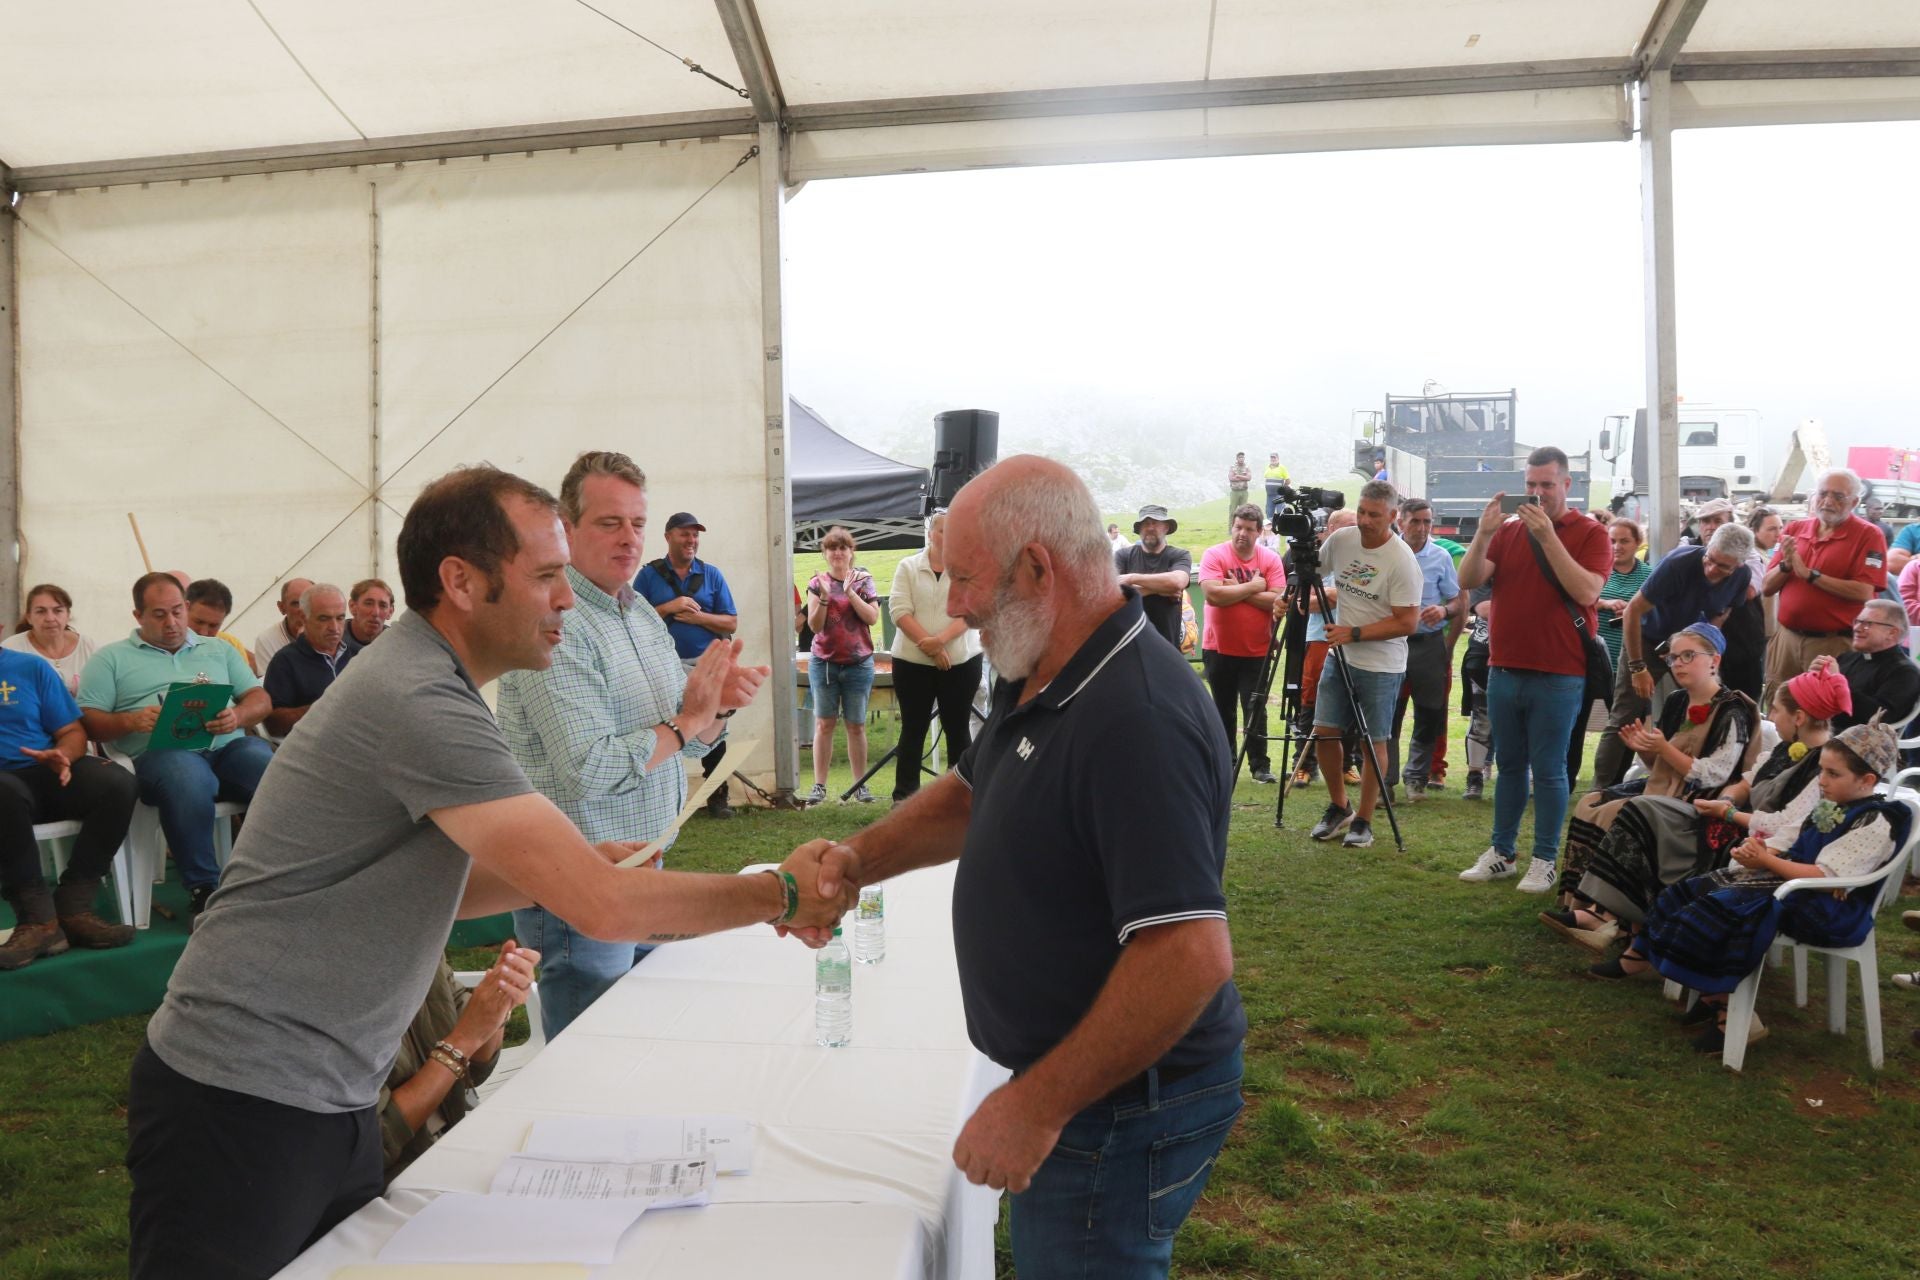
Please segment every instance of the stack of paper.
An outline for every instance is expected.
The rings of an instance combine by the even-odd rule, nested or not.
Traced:
[[[640,1117],[573,1116],[545,1118],[535,1121],[523,1146],[523,1154],[551,1159],[603,1162],[628,1162],[646,1160],[665,1155],[708,1158],[719,1175],[746,1174],[752,1155],[752,1123],[744,1117],[716,1115],[689,1117],[656,1116]]]

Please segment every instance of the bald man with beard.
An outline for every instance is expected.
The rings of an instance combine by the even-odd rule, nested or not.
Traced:
[[[947,534],[948,612],[978,629],[998,679],[989,720],[953,770],[841,845],[802,846],[796,856],[820,858],[822,891],[833,873],[869,885],[921,867],[957,860],[953,905],[956,956],[970,1039],[1014,1078],[985,1099],[957,1138],[953,1159],[971,1181],[1011,1192],[1012,1256],[1023,1280],[1072,1275],[1166,1275],[1175,1232],[1196,1201],[1238,1109],[1245,1015],[1231,977],[1233,962],[1222,879],[1232,782],[1225,734],[1212,703],[1178,651],[1154,638],[1137,590],[1120,587],[1094,499],[1071,471],[1044,458],[1008,457],[964,487],[950,508]],[[1108,762],[1115,743],[1143,744],[1153,763],[1113,788]],[[1100,1152],[1097,1190],[1086,1152]]]

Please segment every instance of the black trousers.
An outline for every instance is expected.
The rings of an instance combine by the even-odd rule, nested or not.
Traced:
[[[893,683],[902,721],[896,752],[893,800],[899,801],[914,793],[921,784],[921,765],[927,736],[937,707],[948,762],[956,761],[971,742],[971,704],[980,684],[983,657],[979,655],[943,671],[934,665],[898,660],[893,663]]]
[[[1266,706],[1258,684],[1265,662],[1265,657],[1237,657],[1203,649],[1203,670],[1226,732],[1230,759],[1237,750],[1237,734],[1243,725],[1249,725],[1247,761],[1250,772],[1269,771],[1271,763],[1266,735]]]
[[[133,1186],[129,1209],[131,1280],[243,1280],[272,1276],[328,1230],[382,1193],[382,1144],[374,1107],[346,1113],[315,1113],[249,1095],[203,1085],[174,1071],[145,1043],[133,1063],[128,1111],[128,1169]]]
[[[1405,781],[1425,786],[1431,774],[1434,747],[1445,732],[1450,665],[1444,630],[1408,637],[1406,677],[1396,698],[1387,775],[1388,785],[1398,785],[1402,780],[1401,736],[1410,704],[1413,710],[1413,728],[1404,763]]]
[[[79,820],[82,824],[65,878],[69,880],[98,879],[104,876],[125,838],[137,796],[137,781],[132,773],[102,758],[85,757],[73,763],[69,783],[63,788],[51,770],[28,760],[25,768],[0,767],[0,887],[32,886],[43,881],[39,852],[32,829],[36,823]]]

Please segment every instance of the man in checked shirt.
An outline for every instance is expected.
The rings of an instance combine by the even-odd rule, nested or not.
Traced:
[[[558,500],[573,559],[566,572],[577,600],[549,669],[511,671],[500,679],[497,717],[510,749],[534,786],[557,805],[591,841],[653,839],[664,833],[687,799],[683,757],[703,758],[724,735],[727,719],[742,701],[735,691],[695,689],[702,673],[683,668],[665,621],[630,585],[642,563],[647,507],[644,473],[625,454],[593,450],[579,455],[562,481]],[[596,940],[536,905],[514,911],[516,939],[542,953],[540,980],[544,1033],[552,1039],[651,950],[650,945]]]

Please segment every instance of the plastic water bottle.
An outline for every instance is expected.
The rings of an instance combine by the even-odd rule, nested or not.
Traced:
[[[884,960],[886,951],[884,908],[884,890],[877,885],[860,889],[856,919],[854,958],[862,964],[875,964]]]
[[[816,1043],[828,1047],[841,1047],[849,1044],[852,1019],[852,966],[847,946],[842,937],[842,928],[835,927],[831,941],[816,953]]]

